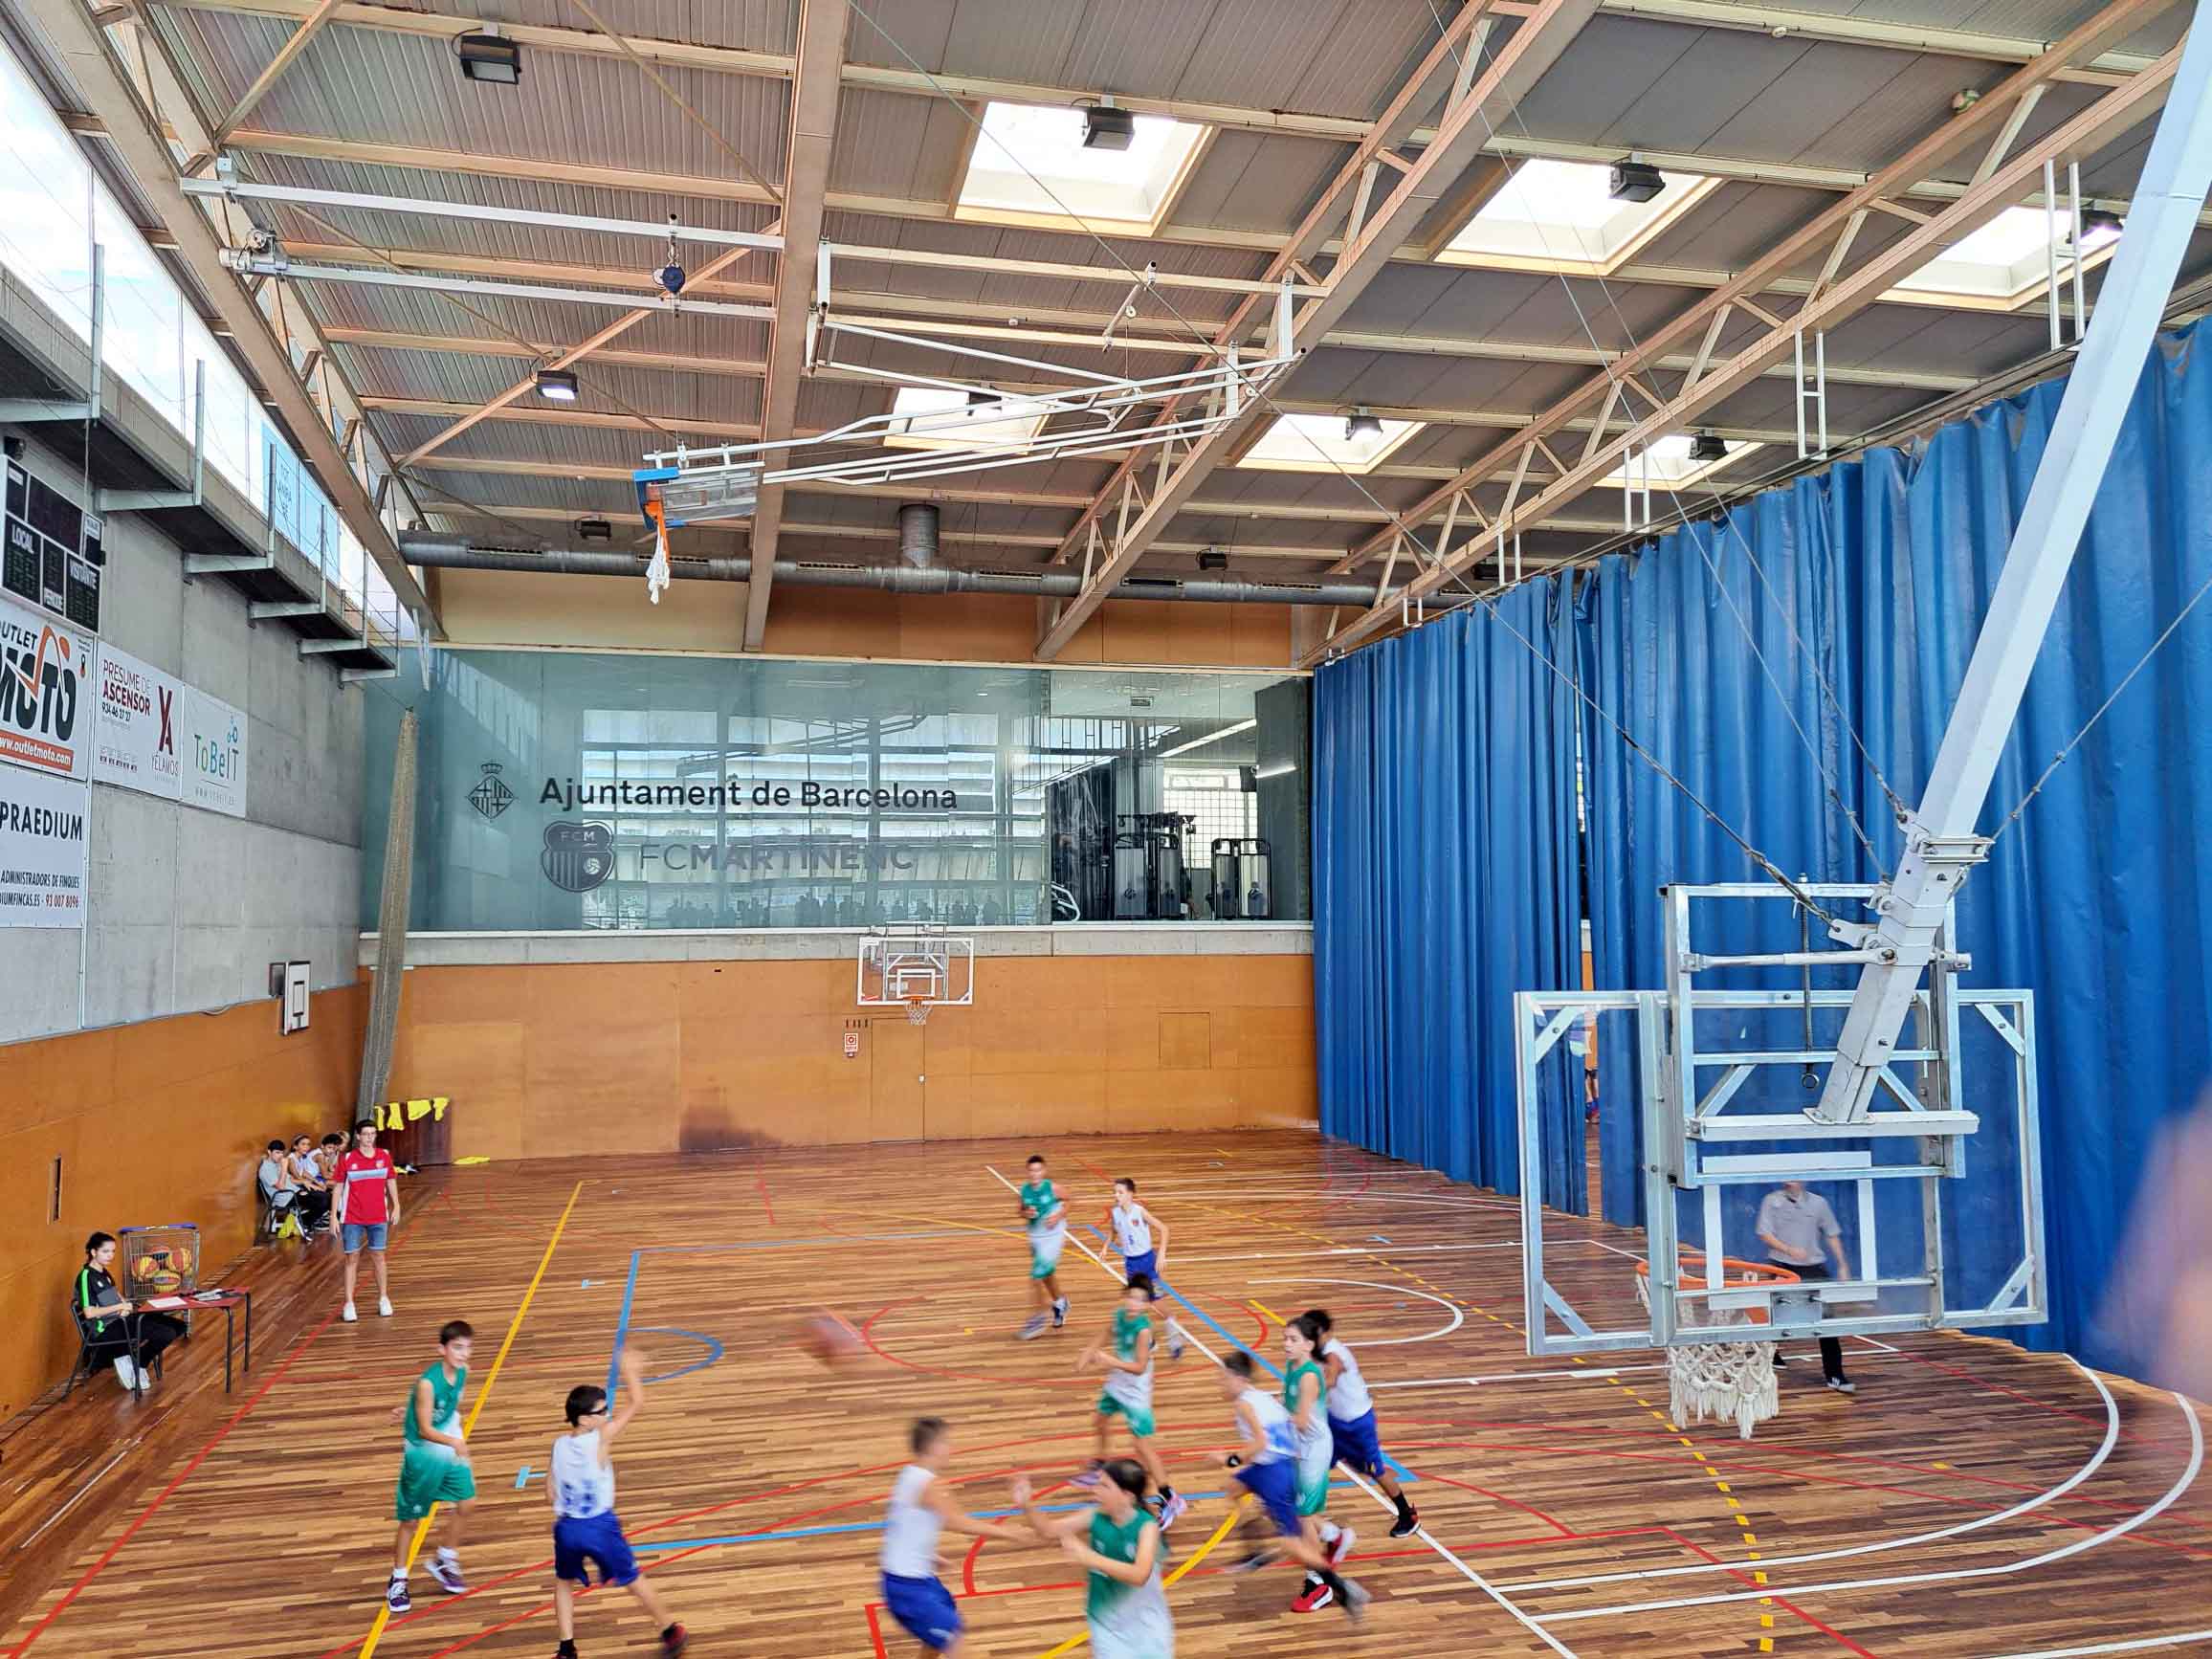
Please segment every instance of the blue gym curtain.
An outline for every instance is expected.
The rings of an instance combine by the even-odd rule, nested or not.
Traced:
[[[1617,723],[1792,877],[1869,880],[1893,862],[1899,839],[1874,767],[1911,803],[1922,785],[2064,389],[2054,382],[1952,424],[1909,450],[1876,450],[1583,572],[1565,619],[1557,584],[1537,584],[1507,602],[1529,638],[1560,666],[1576,665],[1597,710],[1542,692],[1543,666],[1481,616],[1455,616],[1325,669],[1316,678],[1316,969],[1324,1128],[1353,1140],[1504,1188],[1511,1181],[1510,992],[1576,983],[1566,921],[1575,912],[1571,759],[1559,722],[1582,724],[1589,913],[1600,986],[1658,986],[1662,885],[1763,879],[1727,834],[1624,744]],[[2212,807],[2212,608],[2193,611],[2000,839],[1958,902],[1968,985],[2027,986],[2036,993],[2051,1322],[2022,1338],[2136,1372],[2147,1363],[2099,1314],[2156,1138],[2195,1105],[2212,1073],[2212,873],[2201,850]],[[2212,373],[2195,328],[2161,340],[2146,369],[1996,782],[1981,829],[1993,831],[2212,571]],[[1600,1042],[1606,1216],[1640,1222],[1626,1045]],[[1773,904],[1722,943],[1781,949],[1797,942],[1789,905]],[[1508,703],[1548,717],[1540,731],[1504,715]],[[1527,878],[1499,881],[1501,846]],[[1873,846],[1870,857],[1849,827],[1847,805]]]
[[[1580,984],[1574,808],[1574,633],[1561,582],[1534,582],[1499,602],[1495,615],[1465,609],[1317,671],[1315,701],[1314,878],[1316,1021],[1323,1130],[1360,1145],[1508,1193],[1520,1190],[1511,1016],[1514,991]],[[1584,1211],[1579,1091],[1570,1089],[1562,1054],[1546,1072],[1549,1143],[1557,1155],[1543,1178],[1547,1201]]]

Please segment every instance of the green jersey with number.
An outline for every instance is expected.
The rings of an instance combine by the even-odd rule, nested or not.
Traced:
[[[1142,1583],[1129,1584],[1093,1569],[1089,1577],[1086,1609],[1095,1651],[1104,1659],[1172,1659],[1173,1627],[1162,1585],[1158,1549],[1150,1574]],[[1100,1510],[1092,1516],[1088,1543],[1093,1551],[1113,1561],[1127,1563],[1136,1561],[1142,1533],[1152,1517],[1139,1508],[1126,1522],[1115,1523]]]

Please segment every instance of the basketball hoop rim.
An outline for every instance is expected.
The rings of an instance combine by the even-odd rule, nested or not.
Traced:
[[[1802,1275],[1788,1269],[1775,1264],[1724,1256],[1720,1259],[1724,1270],[1723,1288],[1744,1289],[1763,1284],[1777,1285],[1802,1283]],[[1683,1246],[1677,1252],[1679,1267],[1693,1270],[1702,1277],[1705,1260],[1704,1252]],[[1634,1263],[1636,1273],[1648,1279],[1651,1271],[1649,1260],[1639,1260]]]

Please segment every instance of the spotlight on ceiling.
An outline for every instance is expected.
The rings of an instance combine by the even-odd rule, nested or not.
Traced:
[[[612,527],[610,521],[602,518],[585,518],[575,521],[575,532],[580,542],[612,542]]]
[[[1197,557],[1198,567],[1205,571],[1225,571],[1228,565],[1228,555],[1219,548],[1209,548],[1201,552]]]
[[[473,33],[457,36],[455,48],[463,77],[472,80],[509,85],[519,83],[521,77],[520,52],[518,44],[496,33]]]
[[[1687,457],[1692,463],[1717,462],[1726,459],[1729,452],[1724,441],[1713,432],[1699,432],[1692,436]]]
[[[2085,209],[2080,215],[2079,250],[2085,254],[2115,242],[2124,231],[2125,222],[2118,213],[2106,210]]]
[[[540,368],[536,374],[536,387],[541,396],[548,400],[564,403],[573,403],[577,400],[579,387],[578,377],[574,371],[551,368]]]
[[[1107,101],[1084,109],[1085,124],[1083,147],[1113,151],[1126,151],[1133,142],[1135,118],[1132,113]]]
[[[1612,164],[1610,171],[1609,196],[1615,200],[1635,203],[1647,202],[1658,196],[1665,188],[1665,181],[1657,166],[1628,159],[1623,159]]]
[[[1345,441],[1352,442],[1362,436],[1380,438],[1383,432],[1381,420],[1363,408],[1348,415],[1345,422]]]

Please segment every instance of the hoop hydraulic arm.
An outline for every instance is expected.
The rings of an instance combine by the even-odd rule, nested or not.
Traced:
[[[1930,959],[1937,928],[1967,872],[1985,857],[1991,839],[1976,832],[1985,798],[2184,254],[2212,184],[2212,0],[2198,0],[2189,35],[2118,246],[2066,390],[1918,807],[1905,819],[1905,849],[1897,870],[1869,902],[1879,920],[1832,924],[1831,934],[1849,948],[1875,952],[1856,988],[1814,1118],[1832,1123],[1864,1121]]]

